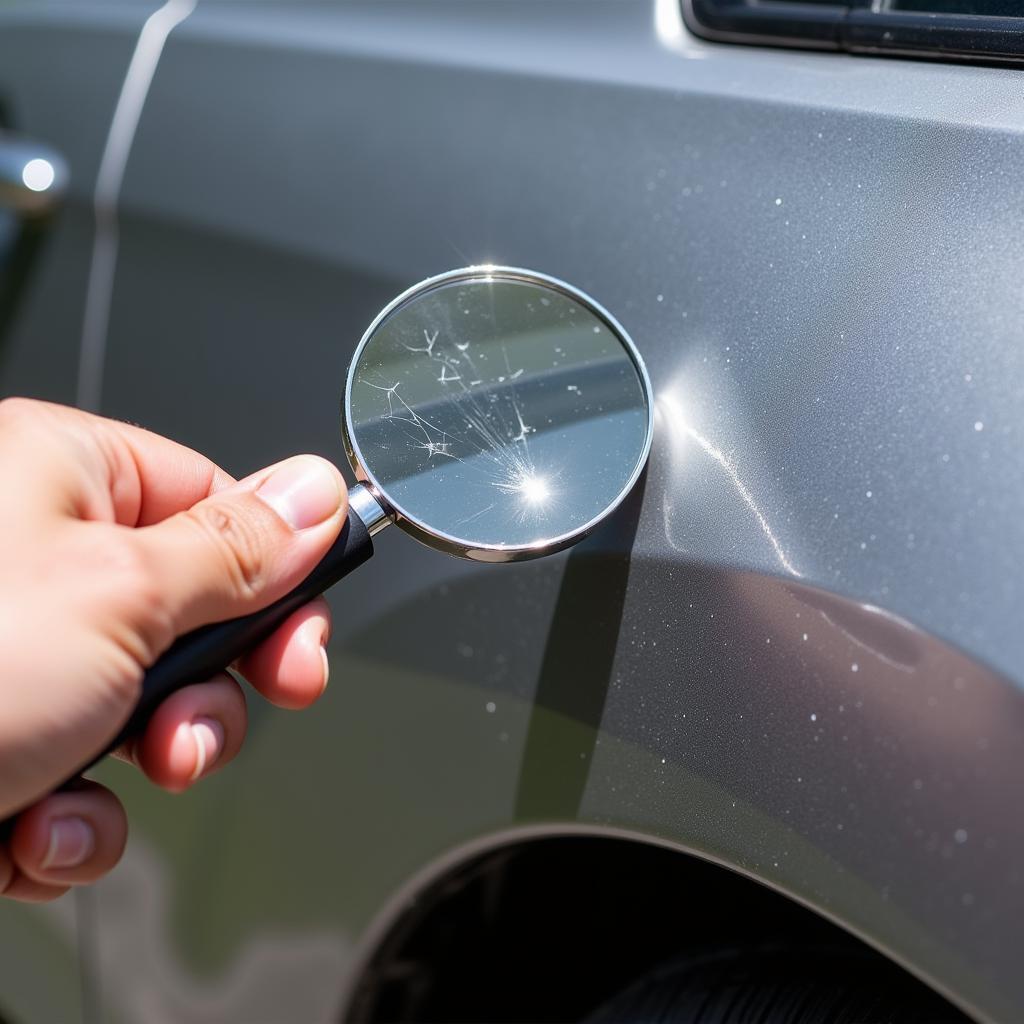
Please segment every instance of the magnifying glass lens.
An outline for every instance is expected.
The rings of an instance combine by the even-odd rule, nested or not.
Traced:
[[[423,287],[388,309],[365,336],[350,373],[347,401],[347,440],[356,471],[383,495],[404,526],[427,543],[473,557],[498,560],[523,552],[555,549],[586,530],[615,504],[638,474],[649,444],[650,413],[646,378],[631,344],[615,321],[579,293],[546,282],[488,272]]]

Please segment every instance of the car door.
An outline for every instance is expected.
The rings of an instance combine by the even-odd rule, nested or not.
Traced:
[[[1024,654],[1019,626],[1021,367],[1019,72],[1010,69],[725,45],[695,38],[673,2],[257,3],[202,0],[166,29],[116,197],[116,250],[103,330],[92,334],[90,405],[195,445],[238,475],[302,449],[342,461],[338,410],[348,358],[375,312],[411,283],[454,266],[494,261],[549,272],[589,291],[625,324],[647,360],[656,393],[656,438],[647,480],[624,511],[578,550],[523,566],[471,566],[387,533],[370,564],[332,592],[331,685],[317,710],[294,717],[251,701],[250,741],[238,762],[182,799],[154,792],[123,765],[100,769],[127,802],[134,832],[123,866],[97,889],[89,967],[110,1020],[252,1020],[336,1018],[381,935],[440,865],[516,836],[585,832],[659,843],[750,876],[862,936],[984,1019],[1012,1019],[1024,1001],[1016,963],[1019,817],[1005,812],[1021,785]],[[36,71],[3,72],[22,91]],[[54,92],[54,111],[71,102],[68,82]]]

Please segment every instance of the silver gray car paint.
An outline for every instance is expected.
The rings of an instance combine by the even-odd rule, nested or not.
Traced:
[[[1024,1011],[1019,949],[1024,633],[1019,627],[1022,477],[1021,212],[1024,114],[1017,71],[706,45],[686,36],[672,7],[659,2],[323,5],[204,2],[170,37],[151,89],[126,171],[102,407],[202,447],[238,473],[302,447],[340,458],[336,408],[348,355],[375,310],[407,284],[453,265],[489,260],[532,266],[579,284],[619,316],[643,352],[658,396],[655,447],[641,498],[577,552],[530,566],[469,568],[390,535],[364,578],[334,593],[333,685],[322,710],[294,720],[256,710],[245,762],[175,803],[110,768],[140,825],[126,868],[101,888],[101,969],[110,1012],[128,1019],[253,1019],[252,964],[287,990],[296,1018],[320,1019],[335,1003],[361,938],[404,881],[463,845],[522,826],[618,828],[709,856],[793,895],[879,945],[984,1019],[1013,1020]],[[64,149],[80,196],[89,196],[93,145],[58,117],[69,86],[48,81],[50,107],[21,111],[24,129]],[[43,48],[64,35],[128,39],[137,11],[119,4],[102,31],[49,14],[19,37]],[[41,77],[32,67],[2,65],[0,93]],[[21,344],[62,348],[40,314]],[[46,390],[36,366],[4,384]],[[156,901],[132,900],[156,884]]]

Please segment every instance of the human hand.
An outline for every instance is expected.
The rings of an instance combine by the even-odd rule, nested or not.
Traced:
[[[297,456],[236,482],[206,458],[157,434],[72,409],[23,399],[0,401],[0,472],[9,489],[0,507],[0,820],[18,812],[13,829],[0,851],[0,894],[20,900],[51,900],[73,885],[96,881],[119,860],[127,838],[126,814],[115,795],[92,781],[52,794],[53,788],[113,740],[137,701],[144,672],[177,637],[201,625],[259,610],[291,590],[312,570],[339,534],[347,513],[347,490],[335,466],[315,456]],[[142,735],[118,752],[163,788],[180,791],[234,758],[247,728],[245,698],[237,682],[227,672],[205,683],[183,688],[160,705]],[[278,706],[300,709],[315,701],[327,684],[326,640],[331,626],[327,604],[321,597],[298,611],[236,666],[256,689]]]

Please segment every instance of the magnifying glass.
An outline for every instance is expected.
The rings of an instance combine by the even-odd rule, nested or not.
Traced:
[[[448,553],[485,562],[505,562],[542,556],[566,548],[586,536],[621,504],[642,472],[650,450],[653,420],[650,382],[640,356],[623,327],[594,300],[560,280],[522,269],[484,266],[451,271],[422,282],[391,301],[364,333],[351,363],[344,396],[343,431],[348,457],[359,482],[349,494],[349,518],[332,550],[301,585],[268,608],[245,617],[204,627],[179,639],[145,674],[140,702],[111,749],[140,731],[158,704],[178,688],[208,679],[270,633],[294,611],[366,561],[373,552],[372,537],[392,523],[425,544]]]

